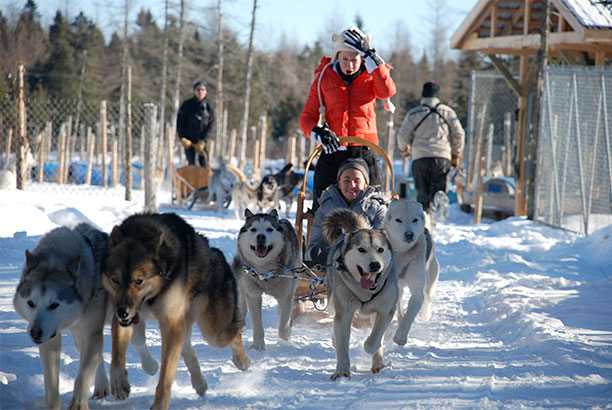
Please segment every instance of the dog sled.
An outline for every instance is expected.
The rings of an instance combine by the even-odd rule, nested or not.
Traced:
[[[325,275],[325,266],[317,265],[310,267],[303,263],[303,267],[297,272],[288,272],[288,274],[292,274],[301,279],[295,294],[295,301],[311,301],[317,310],[324,310],[327,306],[325,283],[324,279]],[[297,206],[295,227],[298,239],[300,255],[303,255],[310,239],[310,230],[312,226],[314,217],[314,213],[311,209],[305,210],[305,201],[308,193],[307,176],[307,171],[304,176],[302,187],[297,194]],[[381,156],[385,162],[390,174],[391,197],[396,198],[394,174],[391,161],[385,152],[377,145],[371,141],[356,137],[339,137],[341,143],[351,143],[363,145],[373,150]],[[306,170],[310,169],[311,164],[316,157],[322,152],[323,148],[319,145],[310,156],[306,164]]]

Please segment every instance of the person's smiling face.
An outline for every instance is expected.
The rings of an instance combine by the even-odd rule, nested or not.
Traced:
[[[352,203],[359,195],[359,194],[365,190],[367,186],[364,175],[358,170],[354,168],[348,168],[342,172],[338,181],[338,185],[342,195],[348,204]]]

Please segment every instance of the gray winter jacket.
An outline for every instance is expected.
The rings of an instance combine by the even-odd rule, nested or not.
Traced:
[[[372,187],[367,187],[349,206],[342,196],[337,184],[332,184],[323,192],[319,200],[320,206],[316,211],[312,225],[310,229],[310,237],[308,246],[304,256],[304,261],[311,261],[316,258],[310,252],[316,247],[321,247],[328,250],[330,245],[325,242],[322,230],[322,224],[325,217],[333,210],[339,208],[346,208],[354,211],[364,216],[374,229],[382,229],[385,215],[388,207],[389,198],[377,191]]]
[[[454,110],[446,105],[440,103],[439,98],[423,98],[420,105],[411,109],[406,115],[398,132],[397,138],[399,151],[404,151],[408,148],[411,152],[413,160],[424,158],[444,158],[451,160],[451,156],[461,157],[463,153],[465,138],[464,130]],[[435,108],[438,114],[431,112],[431,108]],[[421,123],[426,115],[428,117]]]

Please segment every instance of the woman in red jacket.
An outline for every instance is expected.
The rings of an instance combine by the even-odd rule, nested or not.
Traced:
[[[364,146],[341,146],[337,136],[354,136],[366,139],[378,144],[378,138],[375,108],[377,99],[388,99],[396,93],[396,87],[390,75],[391,67],[384,62],[370,45],[370,38],[356,27],[350,27],[338,35],[331,36],[335,46],[333,57],[323,57],[319,66],[315,71],[316,77],[311,85],[309,94],[300,118],[300,128],[304,134],[323,147],[323,152],[319,158],[315,169],[313,193],[316,200],[330,184],[335,182],[338,167],[346,158],[361,157],[368,163],[371,185],[382,186],[382,178],[378,155]],[[393,111],[394,107],[389,100],[384,108]]]

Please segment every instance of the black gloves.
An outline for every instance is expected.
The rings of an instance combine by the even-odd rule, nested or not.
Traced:
[[[330,154],[340,149],[340,142],[338,138],[334,132],[328,128],[327,123],[322,126],[317,125],[312,129],[310,138],[315,142],[323,147],[323,149],[326,154]]]
[[[353,29],[349,29],[344,32],[345,41],[344,39],[344,44],[358,52],[363,59],[367,70],[370,74],[379,65],[383,63],[383,60],[376,54],[376,50],[372,48],[368,40],[360,31]]]

